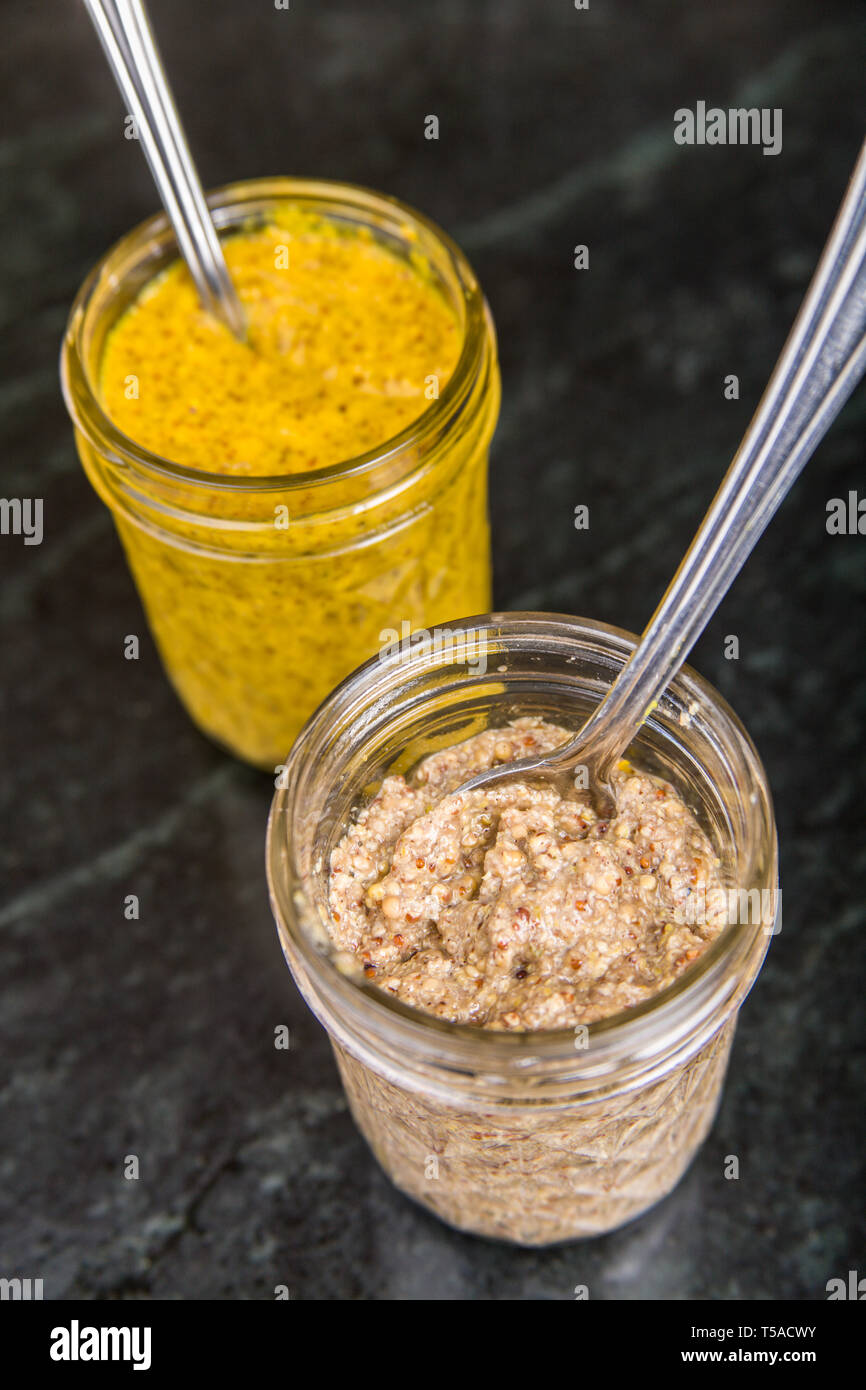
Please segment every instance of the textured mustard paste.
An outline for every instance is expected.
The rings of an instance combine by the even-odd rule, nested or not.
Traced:
[[[148,284],[107,335],[98,390],[105,412],[128,437],[166,459],[210,474],[284,476],[296,486],[285,494],[285,517],[274,520],[279,493],[200,496],[203,487],[149,499],[137,516],[114,506],[115,519],[168,675],[200,728],[249,761],[272,770],[280,763],[305,719],[337,682],[383,645],[379,634],[408,620],[416,630],[487,609],[490,603],[489,540],[486,512],[486,454],[498,407],[499,381],[494,363],[483,410],[440,446],[434,465],[397,489],[350,480],[305,489],[302,476],[378,448],[419,418],[448,382],[462,349],[463,326],[422,262],[401,259],[365,232],[344,230],[287,207],[273,224],[237,234],[224,243],[226,259],[246,314],[249,334],[243,344],[201,309],[186,267],[176,261]],[[99,461],[82,446],[84,465],[96,483]]]
[[[445,387],[460,353],[462,333],[453,311],[419,268],[400,261],[370,236],[348,235],[298,214],[285,221],[226,241],[225,258],[245,311],[248,338],[241,343],[200,308],[195,288],[184,265],[177,261],[147,287],[109,335],[101,368],[102,404],[116,424],[139,443],[171,461],[215,472],[267,475],[304,472],[339,463],[379,446],[422,414],[432,393]]]

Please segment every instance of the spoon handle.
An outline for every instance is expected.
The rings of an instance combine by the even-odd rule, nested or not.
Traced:
[[[182,254],[195,283],[204,309],[223,322],[239,340],[245,337],[244,313],[229,275],[221,247],[164,73],[142,0],[84,0],[118,86],[131,113],[162,202],[168,214]]]
[[[560,765],[574,765],[589,748],[602,783],[678,670],[800,472],[866,370],[866,146],[864,142],[846,194],[806,296],[769,383],[737,453],[691,545],[631,657],[609,693],[556,761]]]

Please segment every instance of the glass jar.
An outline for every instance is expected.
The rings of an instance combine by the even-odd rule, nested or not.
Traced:
[[[320,470],[270,478],[183,467],[148,451],[115,427],[98,400],[98,376],[107,333],[146,284],[178,254],[164,214],[150,218],[114,246],[88,276],[73,306],[60,357],[63,388],[83,467],[114,518],[165,668],[188,712],[206,733],[253,764],[273,770],[286,753],[302,723],[335,684],[380,647],[388,630],[429,629],[456,612],[476,612],[490,604],[490,557],[486,489],[487,452],[498,414],[500,387],[493,323],[472,269],[454,243],[425,218],[393,199],[345,184],[277,178],[234,184],[210,194],[208,202],[221,235],[261,227],[285,204],[374,237],[409,264],[421,265],[451,305],[462,328],[462,349],[452,377],[416,421],[377,449]]]
[[[369,662],[347,679],[314,715],[294,746],[274,799],[268,830],[267,862],[272,903],[284,954],[301,992],[330,1035],[352,1113],[378,1159],[397,1186],[458,1228],[531,1246],[606,1232],[646,1210],[674,1187],[709,1130],[717,1108],[738,1011],[760,968],[776,922],[778,845],[765,773],[742,725],[712,686],[684,667],[648,719],[628,755],[639,767],[667,778],[681,793],[717,849],[725,887],[747,892],[750,911],[738,912],[711,946],[673,985],[638,1007],[581,1028],[520,1034],[451,1023],[413,1009],[367,981],[343,974],[330,949],[327,885],[330,856],[355,810],[390,772],[407,775],[425,754],[529,713],[576,730],[610,685],[634,648],[635,637],[599,623],[550,614],[488,614],[459,623],[460,640],[419,645]]]

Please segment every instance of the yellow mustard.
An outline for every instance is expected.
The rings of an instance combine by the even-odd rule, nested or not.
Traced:
[[[202,310],[185,266],[174,260],[142,288],[103,334],[94,394],[111,424],[136,445],[121,462],[85,418],[75,418],[84,468],[112,511],[167,672],[192,716],[203,730],[246,760],[274,771],[308,716],[336,683],[406,627],[427,630],[490,607],[489,539],[486,512],[486,454],[498,410],[499,386],[492,327],[484,309],[474,363],[466,360],[467,311],[434,273],[422,241],[405,225],[408,247],[399,255],[372,230],[304,212],[286,201],[259,226],[244,226],[223,242],[228,265],[246,314],[248,338],[241,343]]]
[[[381,445],[418,417],[451,377],[461,346],[461,331],[452,309],[418,268],[398,260],[368,234],[341,235],[332,225],[289,209],[282,222],[232,237],[224,245],[226,262],[245,311],[248,338],[242,343],[201,308],[188,269],[178,260],[145,289],[108,335],[102,363],[100,388],[103,404],[114,422],[140,444],[172,461],[215,472],[266,475],[304,472],[340,463]]]

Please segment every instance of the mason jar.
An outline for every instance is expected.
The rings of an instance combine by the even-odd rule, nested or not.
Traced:
[[[307,717],[337,683],[396,631],[429,629],[455,612],[474,612],[489,606],[491,577],[486,485],[488,447],[499,414],[500,386],[493,322],[475,276],[459,248],[426,218],[394,199],[340,183],[273,178],[232,184],[207,198],[220,236],[260,228],[288,205],[380,242],[412,268],[420,266],[452,308],[461,330],[461,349],[453,375],[416,421],[376,449],[314,471],[269,477],[229,475],[214,458],[206,469],[192,468],[155,455],[118,430],[99,403],[99,372],[108,333],[139,293],[178,253],[164,213],[150,218],[113,247],[89,275],[74,303],[62,347],[60,374],[82,464],[95,489],[112,513],[165,669],[190,714],[202,730],[237,755],[273,772]]]
[[[537,613],[493,613],[450,625],[451,638],[407,644],[368,662],[341,684],[310,720],[291,752],[273,801],[268,831],[267,862],[271,899],[283,952],[300,991],[330,1037],[352,1114],[382,1167],[399,1188],[457,1228],[530,1246],[607,1232],[645,1211],[674,1188],[709,1130],[717,1109],[740,1007],[756,978],[777,921],[777,844],[770,792],[757,753],[737,717],[713,687],[686,666],[646,721],[628,756],[639,768],[666,778],[676,787],[715,846],[728,896],[748,904],[674,984],[635,1008],[573,1030],[515,1033],[456,1023],[419,1012],[347,969],[331,947],[327,888],[330,857],[355,813],[388,774],[408,775],[425,755],[521,716],[534,715],[575,731],[606,692],[634,648],[636,637],[594,621]]]

